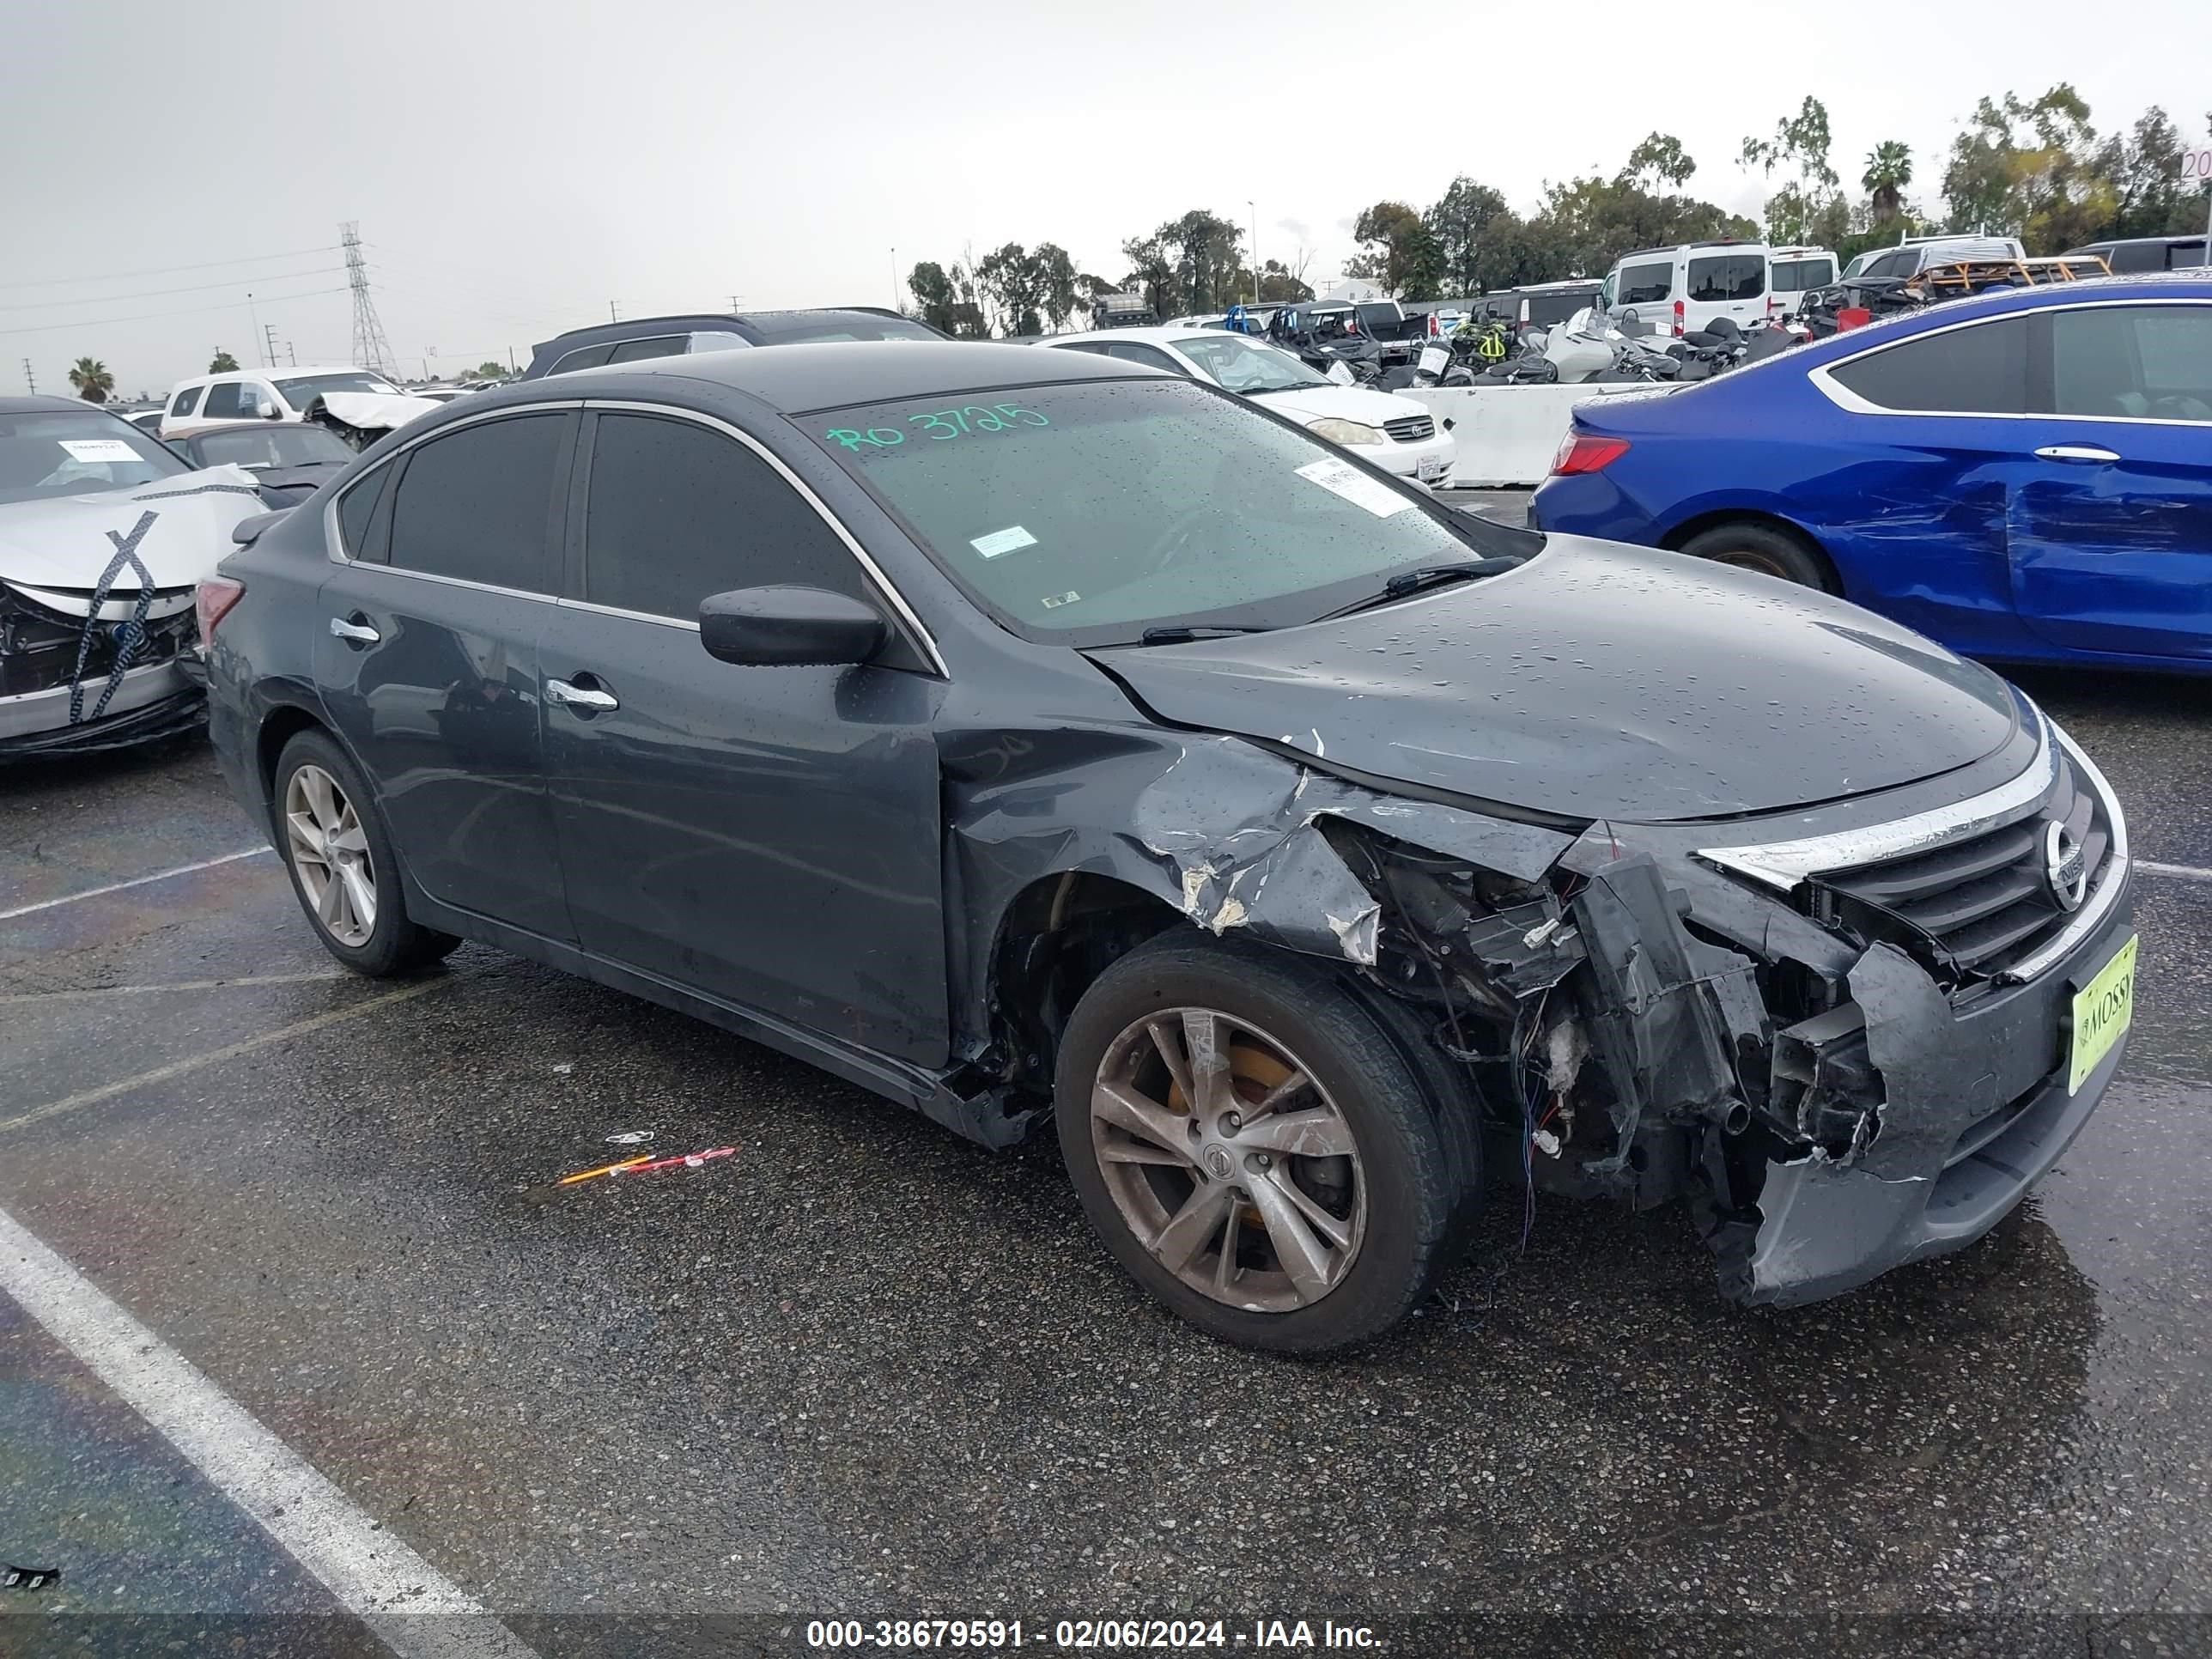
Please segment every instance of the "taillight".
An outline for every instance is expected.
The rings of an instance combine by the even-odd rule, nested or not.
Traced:
[[[1678,299],[1673,302],[1673,334],[1679,338],[1686,333],[1686,305],[1684,301]]]
[[[1551,470],[1553,477],[1570,477],[1597,472],[1626,452],[1630,446],[1626,440],[1570,431],[1555,455]]]
[[[199,638],[204,647],[210,641],[216,625],[244,594],[245,587],[242,583],[228,579],[212,577],[198,582],[195,592],[195,609]]]

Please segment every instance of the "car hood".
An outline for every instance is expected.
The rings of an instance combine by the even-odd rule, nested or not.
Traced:
[[[1428,414],[1427,407],[1413,399],[1370,389],[1331,385],[1249,394],[1255,403],[1305,422],[1326,417],[1345,419],[1378,428],[1391,420]]]
[[[118,550],[146,514],[151,519],[132,549],[158,590],[189,587],[213,572],[218,561],[231,550],[231,528],[241,520],[265,511],[252,474],[235,465],[226,465],[136,485],[41,501],[0,504],[0,582],[27,592],[43,604],[84,615],[90,594]],[[127,564],[112,580],[112,592],[136,595],[142,583]]]
[[[1765,577],[1651,550],[1553,534],[1542,553],[1518,569],[1326,623],[1186,645],[1099,648],[1086,653],[1164,721],[1284,744],[1348,773],[1572,819],[1657,822],[1772,811],[1887,788],[1962,767],[1990,753],[2012,737],[2019,714],[2002,681],[1929,641],[1843,601]]]

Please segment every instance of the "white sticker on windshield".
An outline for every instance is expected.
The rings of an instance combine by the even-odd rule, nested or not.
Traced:
[[[1297,474],[1380,518],[1386,518],[1411,507],[1413,503],[1346,460],[1330,459],[1315,462],[1296,469]]]
[[[1040,602],[1042,608],[1052,609],[1079,602],[1081,595],[1073,590],[1060,595],[1043,597]]]
[[[83,463],[130,462],[139,459],[127,441],[112,439],[85,440],[64,440],[57,441],[73,459]]]
[[[1037,538],[1018,525],[971,540],[970,544],[983,558],[991,559],[1018,550],[1037,544]]]

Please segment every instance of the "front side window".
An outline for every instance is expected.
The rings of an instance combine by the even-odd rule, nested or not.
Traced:
[[[2011,316],[1910,339],[1827,370],[1834,380],[1881,409],[1900,411],[2012,415],[2028,412],[2027,319]]]
[[[1329,385],[1300,360],[1285,352],[1230,334],[1218,333],[1180,339],[1174,343],[1177,350],[1228,390],[1245,394],[1285,391]]]
[[[2109,270],[2115,274],[2131,274],[2165,269],[2164,249],[2156,243],[2130,242],[2115,245],[2106,256]]]
[[[1527,538],[1437,506],[1249,406],[1186,379],[1063,384],[832,410],[793,418],[804,432],[899,517],[946,574],[1004,625],[1025,636],[1076,645],[1136,641],[1148,626],[1292,626],[1376,592],[1386,575],[1498,551],[1528,552]]]
[[[2212,421],[2212,306],[2120,306],[2057,311],[2051,313],[2054,412],[2060,415],[2197,422]]]
[[[528,592],[548,590],[549,530],[556,461],[569,416],[544,413],[487,422],[429,440],[410,453],[398,483],[392,519],[389,562],[396,568]]]
[[[1763,256],[1741,253],[1721,256],[1705,256],[1690,258],[1687,266],[1687,298],[1702,302],[1733,302],[1759,298],[1765,293],[1766,262]]]
[[[318,396],[332,392],[399,395],[398,389],[384,378],[368,371],[334,371],[336,372],[276,379],[275,385],[295,412],[302,411]]]
[[[246,387],[243,382],[230,381],[216,383],[207,389],[204,415],[209,419],[244,418],[252,416],[252,407],[246,398]]]
[[[702,353],[741,349],[750,349],[751,343],[738,334],[722,331],[701,331],[689,336],[688,350],[691,353]]]
[[[732,589],[775,583],[823,587],[859,597],[864,593],[859,563],[814,509],[764,459],[726,434],[690,421],[641,415],[601,414],[592,444],[585,530],[584,599],[593,605],[696,622],[702,599]]]
[[[580,348],[562,356],[548,372],[549,375],[565,374],[602,366],[607,363],[616,347],[614,343],[602,343]]]
[[[175,453],[119,418],[88,408],[82,411],[0,413],[0,504],[50,499],[134,485],[176,476],[191,470]],[[94,537],[103,558],[109,550]]]
[[[179,417],[191,415],[198,406],[201,394],[201,387],[194,386],[178,392],[170,406],[168,414]]]
[[[1108,353],[1112,357],[1181,374],[1185,371],[1165,353],[1152,346],[1139,343],[1118,341],[1109,343]]]
[[[617,344],[606,359],[611,365],[659,358],[684,354],[688,337],[680,334],[629,340]]]
[[[1671,298],[1674,269],[1669,260],[1622,267],[1618,275],[1619,286],[1616,303],[1624,306],[1662,304]]]

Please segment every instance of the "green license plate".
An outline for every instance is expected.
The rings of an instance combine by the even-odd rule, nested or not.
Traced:
[[[2074,996],[2072,1008],[2071,1063],[2068,1092],[2074,1093],[2119,1041],[2130,1024],[2139,937],[2131,937],[2103,969]]]

